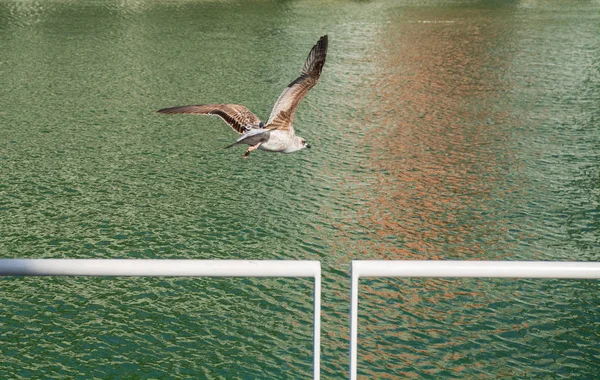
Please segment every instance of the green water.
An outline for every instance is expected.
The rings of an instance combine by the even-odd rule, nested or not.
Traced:
[[[353,259],[471,259],[600,261],[600,3],[596,1],[461,1],[327,1],[19,1],[0,1],[0,253],[3,258],[74,258],[317,259],[323,264],[322,378],[347,378],[348,356],[349,263]],[[293,279],[58,278],[0,278],[0,378],[302,379],[312,376],[312,281]],[[363,378],[595,378],[600,370],[600,289],[598,281],[512,280],[378,280],[361,280],[359,375]],[[222,150],[237,136],[217,118],[155,114],[162,107],[207,102],[243,103],[265,120],[282,88],[296,77],[311,46],[327,32],[331,45],[321,80],[303,101],[296,118],[296,131],[314,147],[291,155],[257,152],[242,160],[243,149]]]

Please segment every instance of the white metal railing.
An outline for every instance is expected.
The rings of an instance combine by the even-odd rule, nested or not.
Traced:
[[[359,277],[463,277],[480,278],[484,277],[493,278],[543,278],[566,279],[600,279],[600,262],[566,262],[500,261],[447,261],[443,260],[429,261],[378,260],[367,261],[353,260],[351,270],[351,306],[350,311],[351,315],[350,354],[350,379],[355,380],[357,376],[358,283]]]
[[[0,259],[0,276],[165,276],[188,277],[314,277],[314,286],[313,373],[314,379],[320,379],[320,325],[321,303],[321,266],[319,261],[269,260],[252,261],[242,260],[182,260],[92,259]],[[500,278],[543,278],[566,279],[600,279],[600,262],[480,261],[421,261],[375,260],[369,261],[353,260],[351,270],[350,367],[350,380],[356,379],[357,373],[358,287],[360,277],[441,277]]]
[[[187,277],[314,277],[313,372],[314,379],[320,379],[320,325],[321,303],[321,266],[319,261],[269,260],[254,261],[240,260],[171,260],[103,259],[0,259],[0,276],[164,276]]]

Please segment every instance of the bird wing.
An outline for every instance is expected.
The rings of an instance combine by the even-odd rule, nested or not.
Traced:
[[[268,129],[277,129],[293,131],[293,123],[294,115],[301,101],[308,91],[314,87],[317,83],[324,65],[328,46],[328,36],[326,35],[321,37],[311,50],[303,66],[301,75],[287,86],[283,91],[277,100],[273,108],[266,127]]]
[[[243,134],[252,129],[264,128],[264,123],[245,106],[236,104],[201,104],[197,105],[181,106],[162,109],[156,112],[167,114],[191,114],[212,115],[219,116],[237,132]]]

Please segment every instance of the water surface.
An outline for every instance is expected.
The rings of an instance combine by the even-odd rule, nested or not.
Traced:
[[[600,37],[600,4],[596,1],[569,2],[389,1],[358,2],[70,1],[8,1],[0,2],[0,242],[1,257],[50,258],[320,259],[324,275],[322,377],[339,379],[347,377],[349,265],[351,259],[600,260]],[[0,373],[2,378],[310,378],[312,361],[312,282],[298,279],[47,278],[3,278],[0,306]],[[600,367],[599,282],[540,280],[379,280],[361,280],[359,375],[364,378],[594,378]],[[303,101],[296,118],[296,129],[314,148],[291,155],[257,152],[244,161],[242,149],[224,150],[237,136],[217,118],[157,115],[154,111],[167,106],[212,102],[243,103],[265,120],[282,88],[296,77],[310,48],[322,34],[330,34],[330,52],[320,82]]]

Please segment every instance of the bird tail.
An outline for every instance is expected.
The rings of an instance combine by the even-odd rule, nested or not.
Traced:
[[[241,136],[232,144],[224,148],[230,148],[236,145],[241,144],[255,145],[260,142],[268,140],[269,134],[270,136],[270,131],[265,129],[251,129],[245,133]]]

